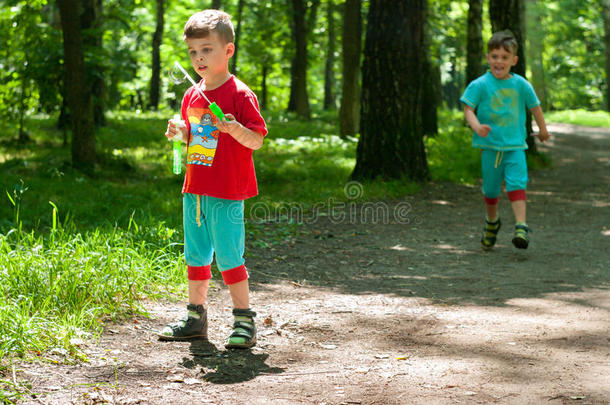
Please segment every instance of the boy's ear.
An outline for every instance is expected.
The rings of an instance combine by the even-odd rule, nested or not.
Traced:
[[[228,58],[230,58],[234,55],[235,51],[235,46],[233,42],[231,42],[227,44],[226,49],[226,57]]]
[[[517,64],[518,60],[518,56],[515,55],[513,61],[512,66],[515,66]]]

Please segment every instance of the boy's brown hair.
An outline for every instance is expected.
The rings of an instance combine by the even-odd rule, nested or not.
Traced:
[[[518,48],[518,44],[515,37],[511,31],[507,29],[507,30],[500,31],[493,34],[489,40],[487,45],[487,49],[488,53],[495,49],[504,48],[508,52],[512,53],[513,55],[517,55]]]
[[[184,28],[183,39],[185,40],[191,38],[206,38],[212,31],[216,32],[222,42],[229,43],[234,41],[234,28],[229,16],[230,15],[222,11],[213,9],[203,10],[192,15],[187,22]]]

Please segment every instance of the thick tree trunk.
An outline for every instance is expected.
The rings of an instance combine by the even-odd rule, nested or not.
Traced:
[[[323,108],[326,110],[336,108],[334,92],[335,79],[334,76],[334,64],[335,42],[336,40],[334,24],[334,4],[333,0],[328,0],[327,5],[328,41],[325,68],[324,95],[324,99]]]
[[[346,0],[344,7],[343,24],[342,51],[343,73],[342,92],[342,96],[339,114],[340,130],[341,137],[352,136],[358,133],[359,129],[359,122],[360,98],[359,89],[362,34],[361,0]]]
[[[81,25],[73,23],[80,21],[80,15],[83,8],[79,0],[58,0],[57,2],[60,12],[63,33],[65,82],[67,101],[71,113],[72,141],[72,162],[74,167],[86,170],[91,170],[96,160],[95,142],[90,85],[87,83],[85,69],[82,32]]]
[[[526,78],[525,38],[525,9],[524,0],[490,0],[489,9],[490,19],[492,27],[492,31],[496,32],[507,29],[511,30],[515,36],[518,44],[518,63],[513,67],[512,71]],[[531,115],[528,110],[526,127],[528,136],[525,138],[528,146],[528,153],[533,154],[537,154],[537,147],[533,137],[529,136],[532,132],[531,119]]]
[[[149,107],[157,111],[160,97],[160,73],[161,69],[160,50],[164,28],[164,0],[156,0],[156,28],[153,35],[152,46],[152,71],[149,90]]]
[[[221,0],[213,0],[212,3],[211,8],[214,9],[221,9]]]
[[[529,62],[532,75],[531,80],[533,86],[541,102],[541,107],[545,112],[547,109],[547,103],[545,75],[542,58],[544,51],[544,44],[543,40],[545,36],[542,20],[542,10],[537,0],[527,0],[526,9],[526,30],[530,45],[527,51],[527,58]]]
[[[105,61],[102,54],[103,44],[103,32],[101,28],[101,23],[102,9],[103,5],[102,0],[81,0],[83,7],[83,12],[80,17],[84,50],[85,54],[92,55],[85,61],[87,76],[91,88],[94,122],[95,126],[103,126],[106,124],[105,111],[106,86],[103,65]]]
[[[431,43],[431,34],[427,23],[429,20],[426,13],[423,21],[424,27],[424,38],[423,51],[425,55],[423,59],[422,72],[422,79],[424,86],[421,103],[422,105],[422,123],[424,135],[433,136],[437,135],[438,131],[438,107],[441,103],[441,74],[439,62],[433,59],[430,53]],[[428,12],[427,6],[425,12]]]
[[[309,6],[309,16],[307,16],[308,9],[306,0],[292,0],[292,34],[296,49],[291,65],[291,87],[288,107],[288,111],[295,111],[299,116],[310,119],[310,109],[307,88],[307,67],[308,63],[307,40],[308,34],[315,21],[319,0],[314,0],[311,6]]]
[[[467,23],[467,56],[466,79],[466,85],[484,73],[484,48],[482,36],[482,16],[483,0],[469,0],[469,7]]]
[[[610,0],[602,0],[602,9],[604,29],[605,60],[605,70],[606,84],[605,93],[606,111],[610,111]]]
[[[237,59],[239,48],[239,44],[241,29],[243,12],[244,4],[244,0],[239,0],[238,5],[237,22],[237,26],[235,30],[235,40],[234,38],[235,51],[231,61],[232,65],[231,66],[231,71],[235,74],[237,73],[236,68],[237,70]]]
[[[357,149],[357,159],[356,166],[352,175],[353,179],[394,178],[407,177],[414,180],[426,180],[429,175],[423,142],[421,94],[424,88],[422,73],[422,68],[426,55],[424,48],[424,32],[427,0],[371,0],[370,4],[364,53],[362,85],[361,133]]]

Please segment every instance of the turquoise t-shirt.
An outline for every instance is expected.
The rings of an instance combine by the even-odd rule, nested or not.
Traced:
[[[480,123],[490,125],[491,130],[486,138],[473,134],[472,146],[477,148],[499,150],[518,150],[527,149],[526,136],[526,111],[541,104],[531,84],[522,76],[512,73],[512,77],[503,80],[497,79],[489,71],[470,83],[459,100],[473,108]]]

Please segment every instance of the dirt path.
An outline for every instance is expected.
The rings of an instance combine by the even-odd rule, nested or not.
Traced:
[[[259,345],[249,352],[225,352],[221,343],[229,332],[230,301],[225,287],[216,287],[211,294],[210,343],[161,343],[149,333],[182,314],[182,305],[151,303],[148,307],[155,319],[108,327],[99,345],[88,345],[90,364],[69,366],[21,365],[18,377],[30,380],[33,392],[45,393],[25,403],[194,404],[510,404],[610,404],[610,131],[553,124],[554,142],[546,147],[556,164],[553,170],[531,172],[528,212],[533,242],[527,251],[518,251],[510,244],[513,222],[505,195],[500,204],[505,223],[496,250],[485,254],[477,242],[482,224],[482,200],[478,187],[433,184],[404,201],[376,205],[365,215],[349,206],[321,215],[301,228],[299,235],[279,245],[252,249],[247,262],[251,270],[254,308],[258,311]]]

